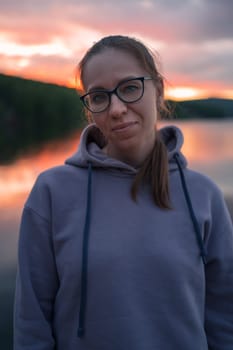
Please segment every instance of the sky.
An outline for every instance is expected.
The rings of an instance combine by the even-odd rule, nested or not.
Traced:
[[[208,97],[218,97],[233,98],[233,0],[94,0],[0,0],[0,73],[15,75],[27,78],[69,86],[74,86],[75,68],[85,52],[94,42],[107,35],[120,34],[132,36],[141,40],[151,49],[156,52],[159,68],[166,81],[166,96],[177,99]]]

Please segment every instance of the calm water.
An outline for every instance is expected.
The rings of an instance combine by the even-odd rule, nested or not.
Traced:
[[[39,153],[25,157],[8,166],[0,166],[0,311],[0,348],[5,350],[12,349],[12,330],[11,326],[12,320],[12,312],[14,285],[16,266],[17,244],[19,223],[23,204],[38,174],[46,168],[64,163],[62,162],[75,151],[78,145],[79,135],[77,134],[68,140],[47,145]],[[188,160],[190,167],[196,170],[204,173],[211,177],[220,187],[226,196],[233,199],[233,121],[215,122],[171,122],[160,125],[174,124],[180,127],[184,134],[185,142],[182,150]]]

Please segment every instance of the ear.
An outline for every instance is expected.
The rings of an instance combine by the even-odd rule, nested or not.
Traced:
[[[156,84],[156,94],[157,110],[160,111],[161,111],[162,107],[164,103],[164,83],[162,78],[160,75],[157,77]]]

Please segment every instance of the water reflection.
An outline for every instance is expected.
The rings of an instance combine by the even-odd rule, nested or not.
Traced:
[[[39,152],[35,153],[31,152],[10,165],[4,166],[0,166],[0,207],[4,202],[4,205],[10,202],[11,204],[11,197],[14,196],[16,201],[20,200],[19,194],[27,194],[31,188],[38,174],[42,171],[53,166],[62,164],[66,158],[76,150],[78,145],[80,133],[76,133],[67,140],[54,142],[45,145]]]
[[[183,150],[184,153],[187,157],[190,163],[216,163],[226,161],[233,161],[233,121],[215,122],[207,122],[201,121],[197,122],[181,122],[176,124],[182,129],[185,139]]]
[[[194,168],[198,171],[202,171],[211,177],[217,182],[224,192],[233,192],[232,186],[233,180],[233,121],[225,122],[171,122],[181,128],[184,134],[185,142],[182,150],[188,159],[190,167]],[[60,142],[54,142],[45,146],[39,153],[25,157],[8,166],[0,166],[0,207],[21,205],[26,196],[30,190],[38,174],[45,169],[57,165],[64,163],[64,160],[72,154],[77,149],[79,138],[79,134],[74,134],[70,139]],[[163,122],[162,126],[169,124]]]

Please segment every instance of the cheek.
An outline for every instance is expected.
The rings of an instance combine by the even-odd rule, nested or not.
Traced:
[[[92,120],[96,125],[102,132],[105,135],[103,136],[107,136],[107,129],[108,131],[106,119],[105,117],[101,115],[95,116],[92,115]]]
[[[147,113],[146,114],[149,120],[148,121],[149,123],[156,122],[158,113],[157,105],[157,101],[155,96],[151,94],[151,96],[148,96],[148,98],[145,102],[144,108],[145,106],[145,111],[147,111]]]
[[[156,101],[154,100],[155,101],[150,100],[150,104],[149,102],[147,106],[147,111],[145,119],[146,119],[145,121],[149,128],[152,128],[157,125],[156,124],[158,118],[158,114],[157,110]]]

